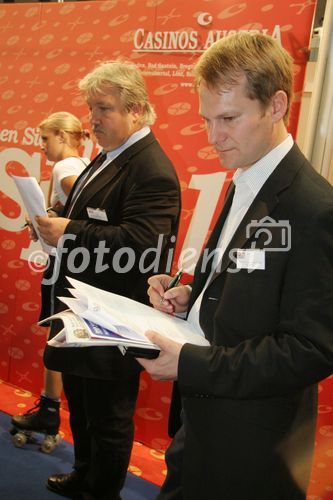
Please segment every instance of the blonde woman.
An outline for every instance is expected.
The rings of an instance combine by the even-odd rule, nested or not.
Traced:
[[[41,148],[48,160],[54,162],[47,202],[48,206],[53,208],[56,212],[60,213],[77,178],[90,162],[88,158],[80,157],[79,149],[84,138],[90,136],[87,131],[83,130],[80,120],[72,114],[67,112],[55,112],[39,124],[41,143]],[[22,446],[26,441],[27,434],[23,431],[36,431],[46,433],[41,449],[46,452],[51,452],[58,440],[57,436],[60,423],[60,399],[62,391],[62,377],[60,372],[45,369],[44,388],[36,406],[23,415],[14,416],[12,420],[14,427],[14,443],[18,446]]]
[[[83,138],[89,136],[89,133],[83,130],[80,120],[75,116],[67,112],[58,112],[51,115],[39,124],[41,140],[41,148],[44,152],[48,160],[55,162],[53,169],[48,196],[48,205],[57,209],[62,208],[65,204],[69,193],[77,177],[90,162],[89,158],[81,158],[79,154],[79,149]]]

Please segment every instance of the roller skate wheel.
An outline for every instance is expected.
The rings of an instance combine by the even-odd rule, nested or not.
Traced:
[[[25,434],[18,431],[17,431],[13,438],[14,445],[19,448],[23,447],[26,443],[28,439],[28,436]]]
[[[41,445],[41,451],[45,453],[51,453],[59,443],[61,439],[59,434],[55,435],[57,436],[46,436]]]

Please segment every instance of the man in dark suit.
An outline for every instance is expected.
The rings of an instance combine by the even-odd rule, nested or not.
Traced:
[[[224,167],[236,171],[221,214],[196,268],[192,288],[182,285],[165,292],[171,277],[163,275],[150,278],[149,296],[154,306],[167,312],[188,311],[188,320],[206,336],[212,346],[180,345],[152,331],[149,336],[162,350],[157,360],[142,360],[142,364],[155,379],[177,379],[183,405],[183,425],[176,435],[166,455],[168,474],[158,499],[217,500],[304,500],[311,470],[317,408],[317,383],[333,372],[333,189],[311,166],[287,133],[286,124],[291,100],[293,68],[291,58],[278,42],[262,34],[239,33],[218,41],[204,53],[195,68],[195,80],[200,102],[200,113],[206,124],[209,142],[215,146]]]
[[[44,311],[45,315],[66,308],[56,297],[68,295],[66,276],[71,276],[91,285],[141,301],[147,301],[146,280],[158,268],[165,269],[171,248],[176,238],[180,207],[180,193],[178,180],[174,168],[148,126],[155,121],[155,113],[148,99],[144,81],[135,65],[119,62],[108,62],[100,65],[81,80],[79,87],[85,95],[90,111],[92,128],[103,151],[87,168],[78,179],[71,192],[61,217],[37,217],[40,234],[46,242],[57,247],[58,257],[53,268],[45,278],[46,288],[51,289],[50,311]],[[138,391],[140,366],[132,355],[123,356],[117,348],[93,347],[78,349],[68,348],[64,349],[47,347],[45,351],[45,364],[49,368],[63,372],[64,388],[70,411],[70,422],[74,440],[75,462],[72,473],[55,475],[48,478],[47,487],[63,496],[70,496],[85,492],[95,499],[118,500],[125,479],[133,441],[133,414]],[[60,330],[57,322],[52,322],[51,337]]]

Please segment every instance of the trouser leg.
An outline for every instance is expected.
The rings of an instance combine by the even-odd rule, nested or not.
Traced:
[[[88,423],[86,417],[86,404],[85,399],[84,378],[63,373],[63,382],[64,390],[68,403],[70,415],[69,419],[74,445],[74,455],[75,459],[74,464],[74,468],[80,475],[84,476],[88,471],[90,462],[91,442],[90,432],[88,428]]]
[[[92,379],[85,379],[85,388],[86,394],[88,430],[91,437],[91,458],[89,472],[86,478],[86,484],[93,497],[100,500],[118,500],[120,491],[124,484],[128,467],[133,443],[134,429],[133,419],[139,384],[139,373],[126,380],[119,380],[111,381]]]
[[[182,426],[175,435],[173,440],[166,452],[165,458],[167,466],[167,475],[157,499],[158,500],[183,500],[182,485],[183,452],[184,448],[185,436],[184,426]]]

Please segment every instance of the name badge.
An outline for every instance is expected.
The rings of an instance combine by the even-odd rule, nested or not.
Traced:
[[[260,249],[237,249],[237,258],[236,265],[237,269],[244,269],[261,270],[265,270],[265,251]]]
[[[100,220],[104,221],[108,221],[107,215],[105,210],[104,209],[94,208],[87,207],[87,212],[90,219]]]

